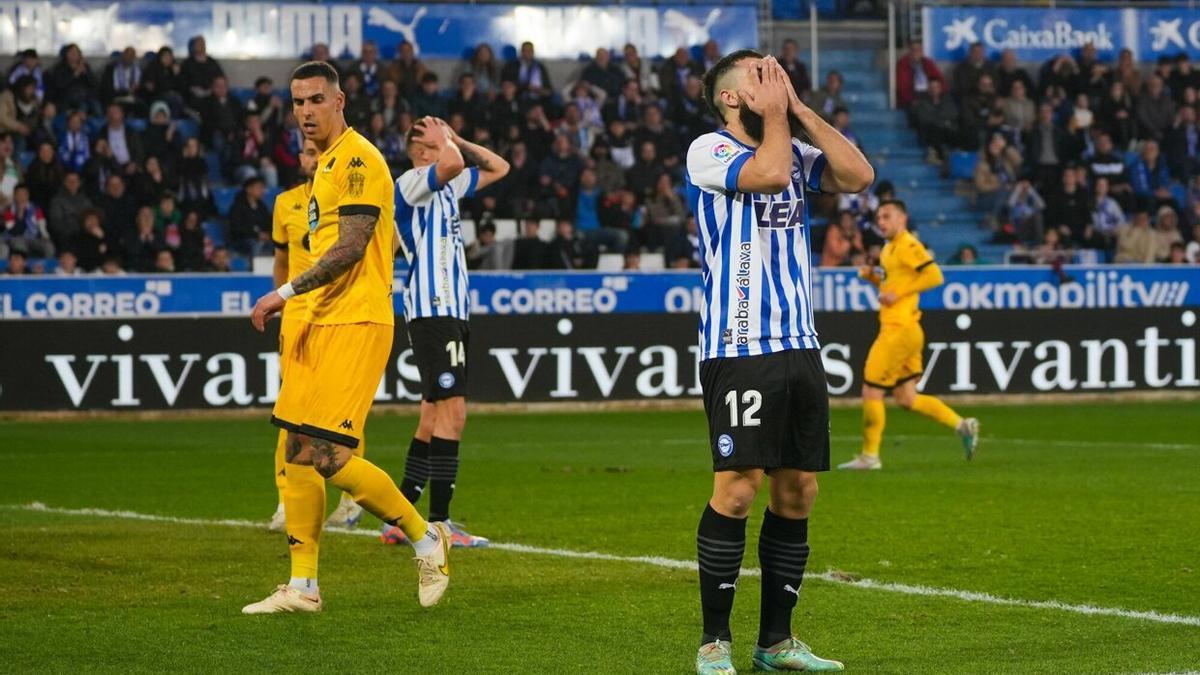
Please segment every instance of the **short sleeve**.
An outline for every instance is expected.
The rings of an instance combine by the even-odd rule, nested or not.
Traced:
[[[821,179],[826,165],[825,155],[820,149],[793,138],[793,154],[801,169],[807,189],[814,192],[820,192]]]
[[[380,205],[392,200],[392,185],[389,170],[378,154],[358,150],[351,153],[349,161],[341,174],[339,188],[338,212],[339,216],[356,215],[366,215],[378,217],[381,211]]]
[[[283,197],[287,193],[282,193],[276,197],[272,218],[272,238],[275,248],[282,250],[286,250],[288,246],[288,239],[286,231],[284,215],[287,211],[282,204]]]
[[[690,182],[697,187],[712,192],[737,192],[738,177],[743,166],[753,153],[735,141],[714,132],[698,137],[689,148],[687,158],[687,170]]]
[[[464,170],[449,182],[457,198],[467,198],[473,196],[478,183],[479,171],[477,167],[471,167]]]

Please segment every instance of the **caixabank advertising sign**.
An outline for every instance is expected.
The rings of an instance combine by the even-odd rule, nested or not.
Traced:
[[[241,318],[0,321],[0,410],[141,410],[263,408],[273,405],[280,383],[276,336],[257,333]],[[918,383],[922,390],[935,393],[992,394],[1081,393],[1145,391],[1199,391],[1197,348],[1200,337],[1196,310],[1188,308],[1149,309],[937,311],[925,313],[924,372]],[[472,341],[467,352],[470,399],[485,402],[521,402],[680,399],[700,396],[696,316],[665,314],[482,316],[472,319]],[[862,382],[862,367],[878,326],[875,317],[865,312],[826,312],[817,314],[829,392],[833,396],[857,396]],[[379,404],[419,401],[419,377],[403,325],[399,325],[389,363],[375,395]]]

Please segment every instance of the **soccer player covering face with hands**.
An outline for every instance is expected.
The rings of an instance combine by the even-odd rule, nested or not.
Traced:
[[[318,545],[325,513],[325,481],[329,480],[375,517],[402,528],[414,547],[419,573],[418,596],[423,607],[438,603],[448,585],[450,532],[443,523],[426,523],[385,472],[353,451],[363,442],[366,417],[389,358],[394,330],[392,290],[394,246],[393,188],[388,167],[375,145],[347,126],[343,112],[345,102],[336,71],[324,62],[309,62],[294,70],[290,85],[294,110],[303,132],[320,151],[307,204],[311,268],[256,301],[251,320],[258,331],[294,297],[308,295],[306,319],[292,338],[293,362],[281,388],[271,421],[286,432],[284,510],[291,560],[291,579],[263,600],[242,608],[248,614],[320,611],[322,604],[317,583]]]
[[[395,185],[395,218],[401,252],[411,265],[405,283],[405,318],[422,386],[420,421],[409,448],[401,490],[415,504],[429,485],[429,521],[444,523],[451,533],[451,545],[458,547],[481,547],[489,544],[488,539],[470,534],[450,520],[450,505],[457,479],[459,445],[465,423],[469,340],[469,312],[468,275],[458,201],[506,176],[510,165],[492,151],[457,136],[443,120],[426,116],[408,131],[407,149],[415,167],[401,175]],[[382,535],[384,542],[397,543],[405,539],[403,528],[385,524]]]
[[[774,58],[744,49],[723,58],[704,75],[704,98],[726,125],[724,130],[697,137],[687,153],[687,178],[690,201],[698,219],[705,299],[700,325],[701,375],[714,471],[713,494],[700,519],[697,542],[704,633],[695,663],[698,673],[734,673],[729,619],[744,553],[746,524],[754,498],[766,479],[770,496],[759,539],[762,588],[759,635],[753,653],[754,666],[766,670],[842,670],[839,662],[818,657],[791,633],[791,614],[798,601],[809,551],[807,524],[817,493],[816,473],[830,469],[828,397],[811,302],[810,236],[805,191],[860,192],[873,183],[873,171],[859,150],[799,100],[783,67]],[[793,137],[803,132],[808,143]]]

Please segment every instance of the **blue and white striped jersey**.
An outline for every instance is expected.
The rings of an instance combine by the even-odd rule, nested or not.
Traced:
[[[469,320],[468,279],[458,200],[472,195],[478,182],[478,170],[470,167],[443,186],[438,184],[434,165],[407,170],[395,183],[395,218],[401,244],[400,248],[410,266],[405,286],[405,316],[408,321],[420,318],[448,317]]]
[[[810,234],[805,189],[817,191],[826,161],[821,150],[793,139],[792,182],[786,190],[776,195],[742,193],[736,188],[740,170],[755,151],[724,131],[701,135],[690,146],[687,158],[687,189],[699,230],[705,300],[700,323],[701,359],[750,356],[794,349],[819,349],[811,299]]]

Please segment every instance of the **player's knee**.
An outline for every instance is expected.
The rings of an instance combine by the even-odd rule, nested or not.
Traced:
[[[756,496],[760,485],[760,481],[747,478],[719,484],[714,491],[712,502],[715,509],[724,515],[737,518],[743,518],[748,515]]]
[[[915,402],[916,396],[915,392],[905,389],[899,389],[894,392],[894,398],[898,405],[905,409],[911,409]]]
[[[460,434],[465,425],[467,414],[466,403],[464,397],[455,397],[447,400],[438,402],[437,406],[439,426],[447,427]]]

